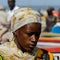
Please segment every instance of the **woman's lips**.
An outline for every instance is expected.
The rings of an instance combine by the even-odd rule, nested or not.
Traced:
[[[33,48],[37,45],[34,44],[31,44],[30,43],[29,48]]]

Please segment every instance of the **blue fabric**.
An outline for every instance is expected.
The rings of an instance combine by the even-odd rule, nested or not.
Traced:
[[[60,26],[56,26],[52,27],[52,28],[51,32],[54,33],[59,33],[60,35]]]

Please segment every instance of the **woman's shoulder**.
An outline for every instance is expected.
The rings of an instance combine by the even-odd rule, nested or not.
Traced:
[[[18,59],[15,55],[12,49],[6,46],[0,45],[0,58],[4,60],[15,60],[16,59],[17,60]]]

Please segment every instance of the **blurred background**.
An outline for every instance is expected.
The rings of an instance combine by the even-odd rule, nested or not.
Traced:
[[[60,4],[60,0],[16,0],[16,5],[21,6],[29,6],[34,8],[38,10],[38,9],[45,8],[47,7],[45,6],[52,6],[56,8],[57,10],[59,8]],[[0,6],[5,6],[3,7],[8,8],[7,0],[0,0]],[[37,6],[37,7],[36,8],[36,6]]]
[[[38,11],[40,14],[40,18],[42,22],[41,36],[39,39],[39,41],[37,45],[37,47],[45,49],[53,53],[54,54],[56,59],[57,59],[57,55],[60,59],[60,0],[16,0],[16,5],[20,7],[20,8],[23,7],[29,7],[33,9]],[[7,18],[7,13],[9,10],[8,4],[8,0],[0,0],[0,35],[2,35],[6,30],[7,29],[7,25],[6,27],[5,25]],[[2,43],[6,42],[6,40],[8,35],[8,33],[6,33],[7,35],[4,34],[2,38],[1,37],[1,36],[0,37],[0,41],[2,41]]]

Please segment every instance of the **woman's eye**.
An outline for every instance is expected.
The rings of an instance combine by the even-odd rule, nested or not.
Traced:
[[[35,36],[39,36],[40,34],[41,33],[36,33]]]
[[[31,33],[27,33],[29,37],[30,36],[35,35],[35,36],[39,36],[40,34],[41,33],[32,32]]]
[[[32,36],[34,34],[32,33],[26,33],[30,36]]]

